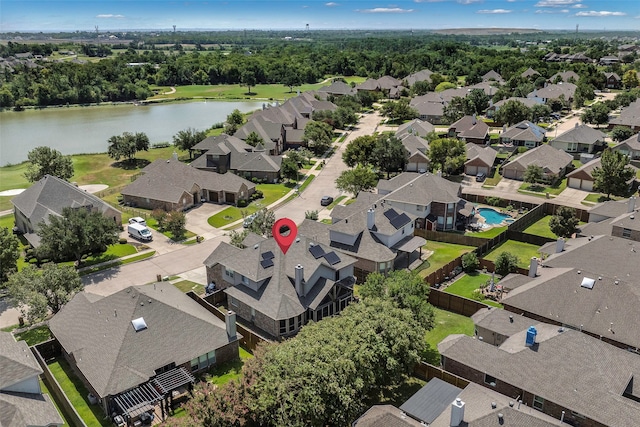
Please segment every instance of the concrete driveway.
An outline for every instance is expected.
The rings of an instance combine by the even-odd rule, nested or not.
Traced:
[[[560,202],[566,205],[583,209],[587,207],[581,203],[587,196],[594,193],[586,191],[567,187],[557,196],[554,199],[555,202]]]
[[[212,203],[204,203],[190,210],[186,214],[186,228],[198,235],[208,238],[216,237],[222,235],[224,232],[209,225],[207,221],[209,217],[216,214],[230,206],[228,205],[220,205]]]
[[[502,178],[499,183],[495,186],[493,190],[497,192],[518,193],[518,190],[523,183],[522,181],[511,179],[506,178]]]

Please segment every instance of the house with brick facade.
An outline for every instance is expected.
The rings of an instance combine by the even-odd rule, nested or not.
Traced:
[[[435,127],[431,123],[423,121],[419,119],[414,119],[399,126],[395,134],[399,138],[407,134],[410,134],[422,137],[423,138],[427,137],[427,135],[435,130]]]
[[[0,331],[0,426],[19,427],[25,426],[36,427],[50,427],[63,426],[64,422],[48,394],[43,394],[40,384],[40,375],[44,372],[24,340],[16,341],[12,333]]]
[[[272,238],[267,239],[252,234],[252,244],[243,249],[222,242],[204,261],[209,282],[215,283],[217,289],[223,289],[227,297],[227,306],[236,312],[239,317],[267,335],[276,338],[282,338],[294,335],[309,321],[318,321],[325,317],[340,313],[353,299],[353,269],[357,259],[305,235],[301,228],[285,255]]]
[[[570,425],[585,427],[624,427],[636,424],[640,416],[640,392],[636,379],[640,373],[640,357],[632,353],[575,330],[533,321],[528,328],[512,335],[500,345],[496,346],[466,335],[451,335],[438,344],[442,366],[446,371],[507,396],[517,405],[531,408]]]
[[[517,146],[523,146],[528,148],[532,148],[536,147],[545,141],[545,136],[546,130],[527,120],[524,120],[508,128],[504,129],[500,136],[500,143],[509,145],[510,144]]]
[[[487,177],[491,174],[497,153],[497,151],[490,147],[484,147],[471,143],[467,143],[466,146],[467,160],[464,165],[465,174],[472,176],[475,176],[479,173],[484,173]]]
[[[11,199],[14,209],[15,225],[33,247],[39,246],[41,240],[37,234],[40,223],[48,223],[50,215],[61,216],[64,209],[69,207],[74,209],[83,208],[100,212],[107,218],[113,219],[117,224],[121,224],[121,212],[99,198],[71,183],[51,175],[46,175],[41,179],[34,183],[27,189]]]
[[[616,126],[622,126],[630,128],[632,131],[636,132],[640,131],[640,100],[636,100],[627,106],[621,109],[619,116],[611,118],[607,127],[611,129]],[[636,154],[636,156],[631,158],[640,159],[640,154]],[[637,138],[636,134],[629,139]],[[635,148],[636,153],[638,153],[639,149]],[[629,141],[630,140],[624,141],[622,143]]]
[[[477,119],[475,115],[469,115],[463,117],[457,121],[450,125],[448,132],[449,132],[449,137],[454,137],[469,143],[484,145],[488,143],[489,139],[489,126],[483,121]]]
[[[240,200],[248,200],[255,190],[255,184],[241,177],[229,172],[223,174],[204,171],[183,163],[175,159],[165,160],[160,159],[150,164],[141,170],[141,174],[130,184],[121,190],[124,203],[146,209],[183,210],[191,207],[204,201],[221,204],[235,204]]]
[[[430,160],[427,154],[428,150],[429,142],[425,139],[417,135],[406,133],[399,137],[407,153],[407,162],[404,169],[409,172],[417,172],[421,171],[423,172],[429,169]]]
[[[619,237],[635,241],[640,241],[640,227],[637,223],[636,218],[638,214],[638,210],[636,206],[636,197],[632,197],[626,200],[612,200],[601,203],[589,209],[589,221],[580,228],[580,234],[583,236],[589,236],[602,235]]]
[[[575,127],[559,135],[549,142],[549,145],[574,155],[578,155],[581,153],[592,153],[602,151],[606,146],[605,139],[607,135],[600,131],[585,124],[580,125],[576,123]]]
[[[228,313],[225,323],[167,281],[146,285],[129,287],[105,297],[85,292],[77,293],[49,322],[49,329],[61,346],[63,355],[107,415],[117,414],[132,421],[144,412],[150,411],[170,394],[176,388],[183,386],[188,387],[195,380],[192,374],[201,373],[213,366],[239,358],[238,336],[233,312]],[[158,416],[164,418],[167,412],[160,408]]]
[[[548,144],[543,144],[526,152],[507,163],[502,168],[502,173],[505,178],[524,180],[524,176],[528,166],[532,165],[539,166],[543,171],[543,179],[550,181],[564,176],[567,169],[572,166],[573,156]]]

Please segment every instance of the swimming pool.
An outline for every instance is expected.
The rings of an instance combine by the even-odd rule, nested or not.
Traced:
[[[489,208],[480,208],[476,211],[485,219],[485,223],[489,225],[498,225],[505,221],[510,223],[514,221],[512,217],[509,215],[501,213],[493,209]]]

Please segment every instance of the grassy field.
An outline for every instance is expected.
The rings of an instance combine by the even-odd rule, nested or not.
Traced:
[[[554,239],[558,237],[551,231],[549,227],[549,222],[552,216],[547,215],[539,220],[528,227],[522,232],[526,233],[536,235],[544,237],[548,237]]]
[[[606,195],[599,193],[594,193],[589,195],[583,199],[584,202],[599,203],[609,200],[620,200],[625,198],[623,197],[614,196],[612,195],[608,200]]]
[[[502,226],[504,227],[493,227],[485,231],[476,232],[470,231],[465,232],[465,236],[469,236],[482,238],[489,239],[495,237],[501,233],[506,230],[507,226]]]
[[[32,346],[40,343],[46,341],[51,338],[51,334],[48,326],[44,325],[16,334],[15,333],[15,337],[16,341],[23,340],[26,342],[28,346]]]
[[[183,280],[172,284],[183,292],[187,292],[192,291],[198,295],[202,295],[205,291],[205,287],[201,284],[187,280]]]
[[[333,201],[333,202],[326,207],[327,210],[331,210],[343,200],[347,198],[347,196],[343,195],[338,197]]]
[[[242,374],[242,368],[246,360],[253,358],[253,355],[240,346],[239,352],[240,354],[240,358],[233,361],[224,363],[213,368],[205,376],[207,381],[217,385],[222,385],[232,380],[236,380],[240,378]]]
[[[428,362],[436,365],[440,365],[440,358],[437,349],[437,344],[447,337],[452,334],[462,334],[474,336],[474,325],[471,318],[457,314],[434,307],[435,315],[435,325],[433,329],[426,334],[426,341],[430,348],[430,352],[427,358]]]
[[[518,266],[527,269],[529,266],[531,257],[539,257],[538,251],[539,247],[535,245],[511,240],[508,240],[503,243],[484,256],[485,259],[495,262],[498,256],[503,252],[508,252],[518,257]]]
[[[101,426],[108,427],[112,425],[109,418],[105,418],[103,411],[99,405],[90,405],[87,398],[89,393],[81,381],[76,377],[68,363],[62,358],[58,358],[54,362],[49,364],[49,368],[73,406],[88,427],[99,427]]]
[[[480,286],[486,283],[492,276],[475,272],[477,273],[466,274],[447,287],[444,291],[445,292],[461,296],[470,299],[474,299],[474,291],[480,288]],[[502,307],[499,303],[489,299],[484,299],[480,302],[496,307]]]
[[[498,172],[498,168],[495,168],[494,171],[493,176],[487,177],[484,182],[482,186],[482,187],[486,187],[489,188],[494,187],[501,181],[502,177],[502,175]]]
[[[545,196],[547,192],[551,195],[558,195],[566,188],[567,182],[566,178],[553,186],[548,186],[536,184],[527,183],[523,183],[518,190],[518,192],[529,192],[540,193],[541,196]]]
[[[435,251],[434,252],[421,267],[418,268],[418,273],[421,277],[425,277],[448,263],[458,257],[475,249],[473,246],[459,245],[433,241],[426,244],[423,248],[424,249]]]
[[[155,251],[152,251],[144,253],[122,260],[117,260],[111,263],[106,264],[101,266],[96,266],[81,270],[80,275],[82,276],[94,273],[103,270],[116,267],[148,258],[149,258],[155,255]]]

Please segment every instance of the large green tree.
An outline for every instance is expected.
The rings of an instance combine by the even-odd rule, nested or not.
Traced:
[[[173,144],[178,148],[182,150],[190,150],[194,146],[205,139],[207,136],[207,131],[198,131],[193,128],[188,128],[180,131],[175,135],[173,137]],[[191,151],[190,156],[191,158]]]
[[[273,211],[266,208],[262,208],[254,214],[254,218],[248,228],[252,232],[259,235],[266,237],[272,237],[272,229],[275,222],[275,214]]]
[[[247,86],[248,90],[247,91],[247,95],[252,95],[251,88],[257,84],[257,80],[255,72],[252,70],[246,70],[241,73],[241,83]]]
[[[523,178],[525,182],[535,184],[541,181],[544,175],[544,171],[542,167],[534,164],[529,164],[525,170]]]
[[[418,112],[412,107],[410,105],[408,99],[403,98],[398,101],[390,101],[383,105],[381,110],[381,114],[389,118],[389,120],[396,122],[400,122],[413,119],[419,116]]]
[[[531,111],[526,105],[519,101],[515,100],[509,100],[502,105],[495,113],[495,120],[500,123],[510,126],[523,120],[527,120],[531,115]]]
[[[377,174],[367,167],[358,164],[355,168],[344,170],[336,180],[336,186],[339,190],[353,194],[355,198],[362,191],[368,191],[372,189],[377,185],[378,179]]]
[[[610,109],[603,103],[595,103],[581,115],[581,120],[586,123],[595,124],[599,127],[599,126],[608,122],[609,118]]]
[[[364,166],[373,164],[375,163],[373,154],[377,141],[376,135],[364,135],[356,138],[352,141],[348,143],[342,155],[342,158],[345,164],[350,167],[354,167],[359,164]]]
[[[58,261],[74,260],[80,262],[85,255],[104,252],[108,246],[117,242],[120,225],[110,218],[105,217],[99,211],[90,211],[85,208],[68,208],[64,209],[61,216],[50,215],[47,222],[40,223],[37,233],[40,238],[40,245],[37,250],[38,257]]]
[[[41,270],[32,265],[27,266],[22,270],[9,276],[7,287],[10,298],[19,309],[22,315],[31,323],[43,320],[50,312],[55,314],[72,298],[74,294],[82,290],[83,286],[78,273],[72,266],[61,266],[51,263],[46,263]]]
[[[309,148],[317,154],[322,154],[330,147],[333,139],[333,130],[331,126],[324,122],[312,121],[307,122],[304,130],[303,141]]]
[[[594,181],[594,188],[598,191],[607,194],[608,199],[612,194],[618,196],[625,196],[629,189],[629,183],[634,175],[634,170],[629,166],[630,158],[619,151],[614,151],[608,148],[603,151],[601,158],[601,166],[593,169],[592,174]]]
[[[517,256],[509,252],[501,252],[496,259],[495,264],[495,272],[503,277],[510,273],[515,272],[517,268],[519,260]]]
[[[578,226],[579,221],[576,215],[575,209],[563,206],[561,206],[551,218],[549,222],[550,230],[559,237],[568,238],[578,231],[577,224]]]
[[[622,77],[622,82],[624,87],[628,89],[637,88],[640,84],[640,80],[639,80],[637,71],[633,69],[630,69],[625,72]]]
[[[165,221],[165,226],[167,230],[172,234],[172,240],[177,241],[183,240],[186,233],[186,217],[184,212],[178,211],[172,211],[167,214]]]
[[[244,124],[244,117],[242,113],[238,109],[234,109],[227,117],[224,127],[224,133],[228,135],[234,135],[237,130]]]
[[[383,134],[378,136],[372,155],[374,161],[374,165],[378,167],[381,171],[386,172],[388,179],[391,172],[399,172],[405,169],[408,159],[408,152],[404,147],[400,139],[393,135]]]
[[[263,140],[257,132],[253,131],[252,132],[248,134],[246,139],[245,142],[249,145],[253,147],[255,147],[259,144],[263,144],[264,142]]]
[[[169,421],[181,426],[245,426],[249,425],[303,427],[345,426],[351,424],[379,395],[382,389],[397,386],[410,374],[426,349],[424,338],[427,329],[420,324],[410,310],[400,309],[393,301],[370,298],[366,301],[349,306],[339,315],[303,327],[296,337],[283,342],[259,346],[243,368],[243,375],[239,382],[232,381],[221,387],[213,388],[205,384],[196,387],[193,399],[185,405],[186,417]]]
[[[284,178],[293,181],[297,181],[299,172],[299,164],[295,158],[287,156],[282,159],[280,170],[280,175]]]
[[[466,148],[464,142],[455,138],[441,138],[430,142],[428,154],[430,161],[430,167],[432,171],[440,170],[444,173],[451,174],[460,169],[466,160]]]
[[[128,161],[132,161],[138,151],[149,151],[150,142],[148,136],[144,133],[140,132],[133,134],[125,131],[122,135],[115,135],[109,138],[108,143],[108,156],[117,161],[125,157]]]
[[[12,232],[12,231],[5,227],[0,227],[0,288],[6,281],[9,275],[17,271],[17,262],[20,256],[20,243],[17,237]]]
[[[623,126],[614,126],[614,127],[611,133],[611,137],[613,141],[620,142],[624,141],[632,136],[634,133],[629,127]]]
[[[71,156],[64,156],[59,151],[46,146],[40,146],[29,151],[27,156],[29,163],[27,170],[24,175],[30,182],[38,181],[46,175],[55,176],[64,180],[69,180],[74,174],[74,168],[72,163]]]

